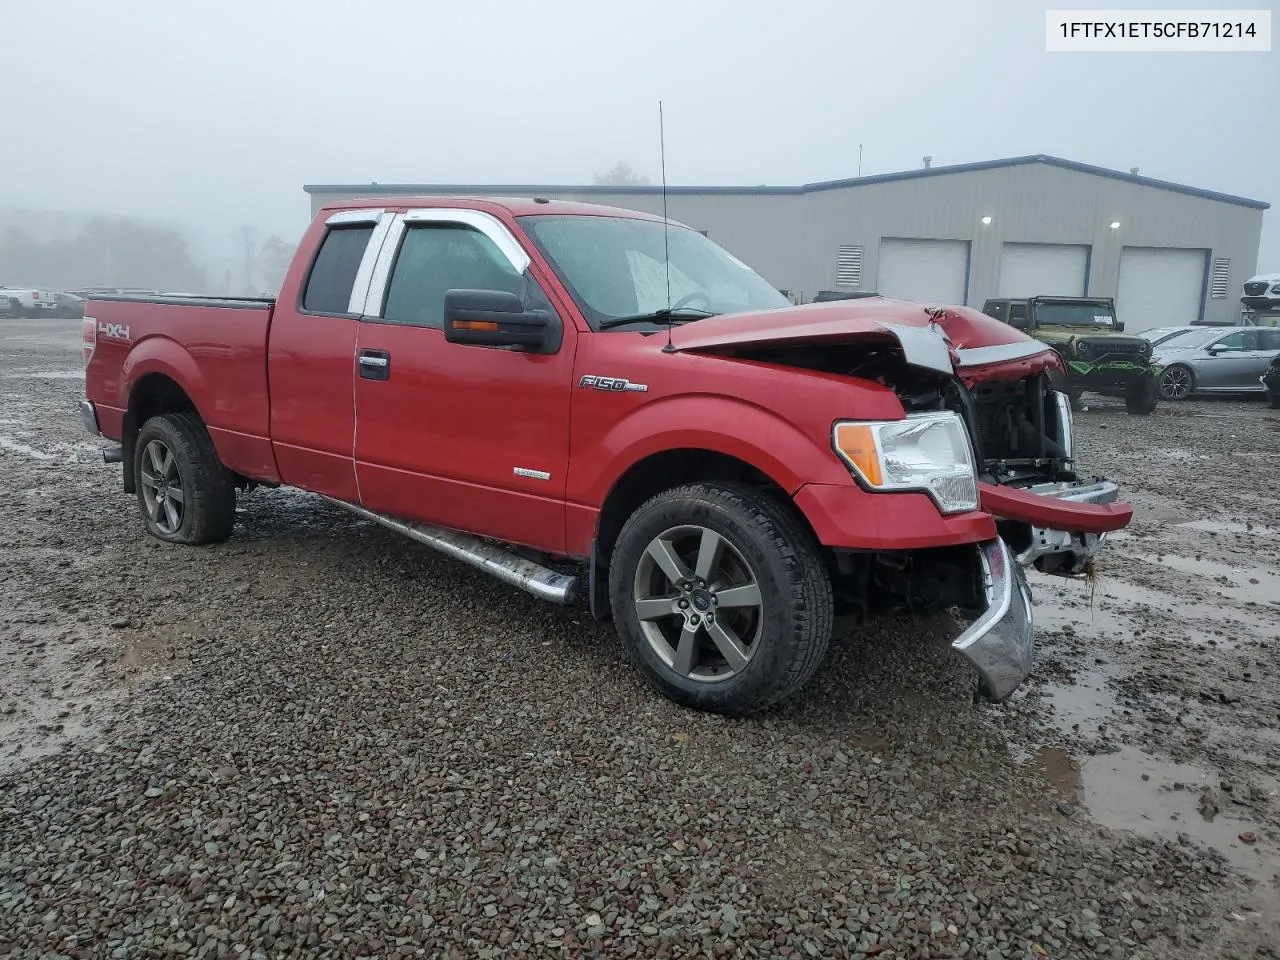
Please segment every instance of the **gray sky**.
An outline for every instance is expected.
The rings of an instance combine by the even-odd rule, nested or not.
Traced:
[[[854,175],[861,142],[864,174],[917,168],[926,153],[939,165],[1042,152],[1280,204],[1280,54],[1049,54],[1044,51],[1044,10],[1100,5],[1007,0],[870,3],[851,0],[656,0],[616,6],[596,0],[358,0],[0,0],[0,35],[5,36],[0,114],[6,134],[46,131],[0,153],[0,205],[116,213],[208,223],[215,234],[247,221],[295,240],[309,215],[303,182],[586,182],[621,159],[658,181],[657,100],[665,101],[668,182],[688,184],[789,184]],[[1266,212],[1260,268],[1280,271],[1280,210]],[[1253,0],[1252,7],[1274,11],[1278,0]],[[1208,6],[1165,0],[1163,8]]]

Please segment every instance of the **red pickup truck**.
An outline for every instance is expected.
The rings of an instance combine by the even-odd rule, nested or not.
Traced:
[[[824,658],[836,612],[947,606],[971,613],[971,624],[951,645],[975,666],[980,694],[1006,699],[1031,671],[1034,626],[1025,566],[1069,577],[1086,571],[1104,538],[1132,518],[1114,483],[1076,475],[1061,362],[1050,348],[975,310],[871,297],[794,306],[762,277],[695,229],[638,212],[570,202],[431,197],[357,201],[327,206],[309,226],[276,299],[91,296],[85,307],[86,428],[112,441],[103,459],[123,464],[123,490],[136,494],[147,532],[169,542],[207,545],[231,536],[238,494],[266,484],[309,490],[552,602],[571,603],[582,594],[595,617],[612,619],[631,659],[660,693],[685,706],[735,715],[760,710],[800,690]]]

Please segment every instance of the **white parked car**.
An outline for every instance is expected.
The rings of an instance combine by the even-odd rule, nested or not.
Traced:
[[[1243,284],[1243,295],[1240,300],[1246,307],[1256,310],[1280,310],[1280,272],[1255,275]]]

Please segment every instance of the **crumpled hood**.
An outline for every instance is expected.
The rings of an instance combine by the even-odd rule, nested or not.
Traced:
[[[972,308],[926,304],[917,302],[876,297],[853,300],[814,303],[765,311],[722,315],[675,327],[671,334],[672,345],[677,351],[714,352],[768,345],[797,345],[802,343],[845,342],[860,339],[896,339],[910,364],[943,370],[1025,360],[1046,353],[1045,365],[1053,365],[1051,348],[1013,327]]]

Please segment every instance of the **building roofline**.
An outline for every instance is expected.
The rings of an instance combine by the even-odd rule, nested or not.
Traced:
[[[788,196],[923,178],[1040,164],[1220,202],[1263,210],[1271,208],[1269,203],[1078,162],[1043,154],[1025,156],[810,183],[797,186],[667,186],[667,195],[715,195]],[[580,195],[659,195],[664,191],[660,185],[621,185],[605,184],[573,185],[528,184],[518,185],[384,184],[309,184],[302,187],[307,194],[350,193],[366,196],[457,194],[496,194],[534,196],[546,193],[572,193]]]

